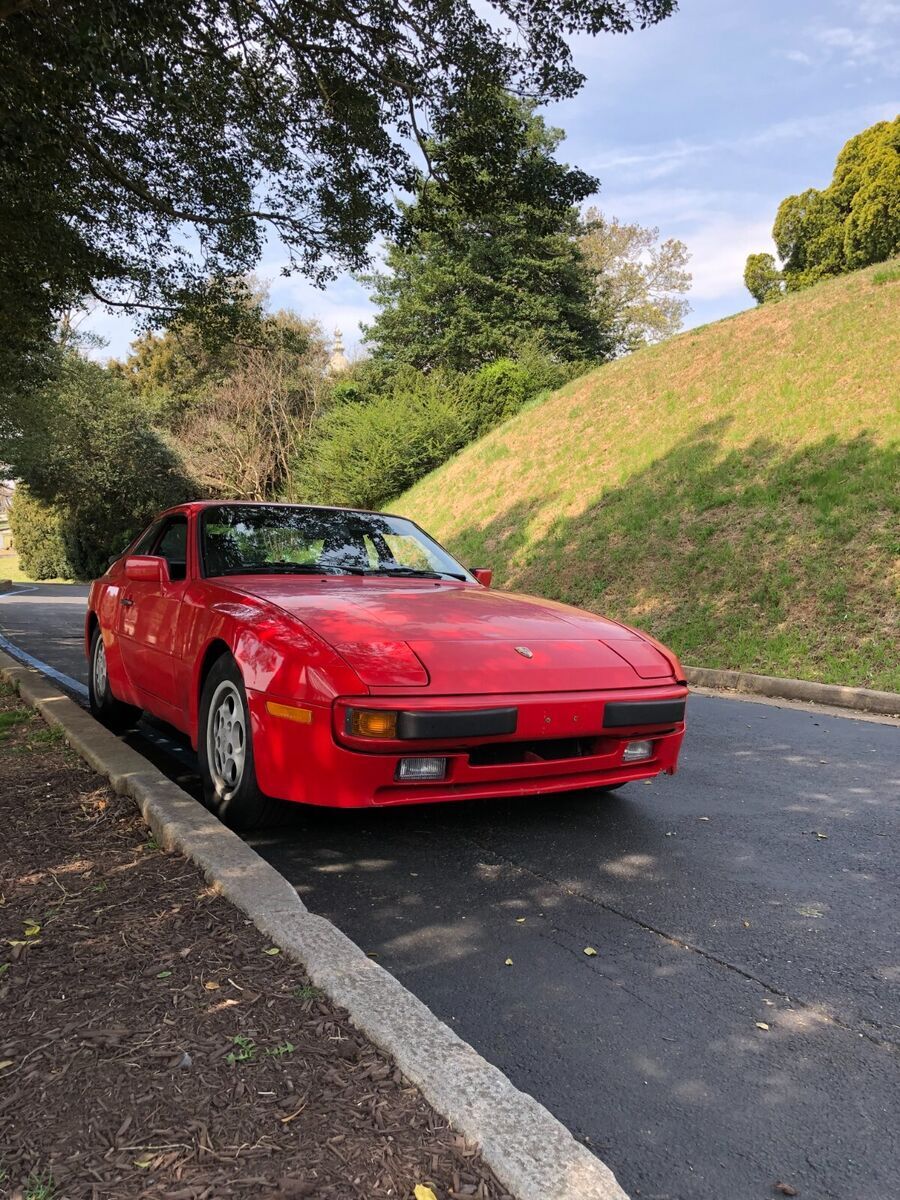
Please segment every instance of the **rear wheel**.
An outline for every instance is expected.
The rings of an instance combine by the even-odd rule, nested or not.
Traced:
[[[135,724],[140,718],[142,709],[123,703],[115,698],[110,688],[107,665],[105,644],[99,626],[95,626],[91,637],[89,667],[89,701],[92,714],[111,730],[117,733],[123,732]]]
[[[224,823],[236,830],[249,830],[269,822],[278,811],[278,803],[262,793],[256,781],[248,704],[241,674],[232,657],[224,653],[213,665],[204,683],[201,698],[199,721],[198,756],[205,801]]]

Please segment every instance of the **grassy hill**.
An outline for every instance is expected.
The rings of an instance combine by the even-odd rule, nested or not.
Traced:
[[[469,565],[494,566],[498,586],[545,595],[627,620],[672,645],[689,664],[734,668],[900,691],[900,266],[894,260],[696,330],[597,369],[526,409],[428,476],[389,507],[414,517]]]

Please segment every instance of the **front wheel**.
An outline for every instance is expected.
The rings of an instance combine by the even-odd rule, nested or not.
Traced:
[[[261,792],[256,781],[248,704],[241,674],[232,656],[225,654],[213,664],[204,684],[201,697],[199,721],[198,756],[205,803],[228,826],[237,830],[249,830],[271,821],[277,810],[277,803]]]
[[[89,665],[89,703],[92,714],[109,729],[117,733],[123,732],[136,724],[141,715],[141,709],[117,700],[110,689],[105,646],[99,626],[95,626],[91,637]]]

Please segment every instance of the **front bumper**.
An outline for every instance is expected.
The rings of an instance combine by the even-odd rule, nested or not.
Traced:
[[[609,692],[536,694],[481,697],[370,696],[341,698],[330,707],[309,706],[313,716],[302,725],[270,714],[265,702],[277,698],[249,692],[256,776],[263,792],[282,799],[331,807],[352,808],[524,795],[609,786],[675,772],[685,728],[682,708],[688,690],[681,684]],[[345,717],[347,706],[394,709],[416,716],[405,727],[415,733],[449,729],[452,723],[436,719],[451,714],[516,709],[515,731],[485,736],[409,737],[388,744],[347,736]],[[399,782],[396,775],[401,758],[424,755],[446,757],[446,777],[434,782]],[[635,762],[622,762],[626,743],[639,738],[652,741],[652,757]]]

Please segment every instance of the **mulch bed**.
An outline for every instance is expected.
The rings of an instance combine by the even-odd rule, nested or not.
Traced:
[[[188,1200],[225,1197],[340,1198],[412,1198],[416,1184],[430,1186],[439,1200],[465,1196],[502,1200],[506,1194],[472,1148],[453,1132],[397,1070],[306,978],[302,969],[277,953],[239,912],[212,892],[191,862],[158,849],[131,802],[118,796],[7,690],[0,698],[0,1196],[22,1200],[105,1198]]]

